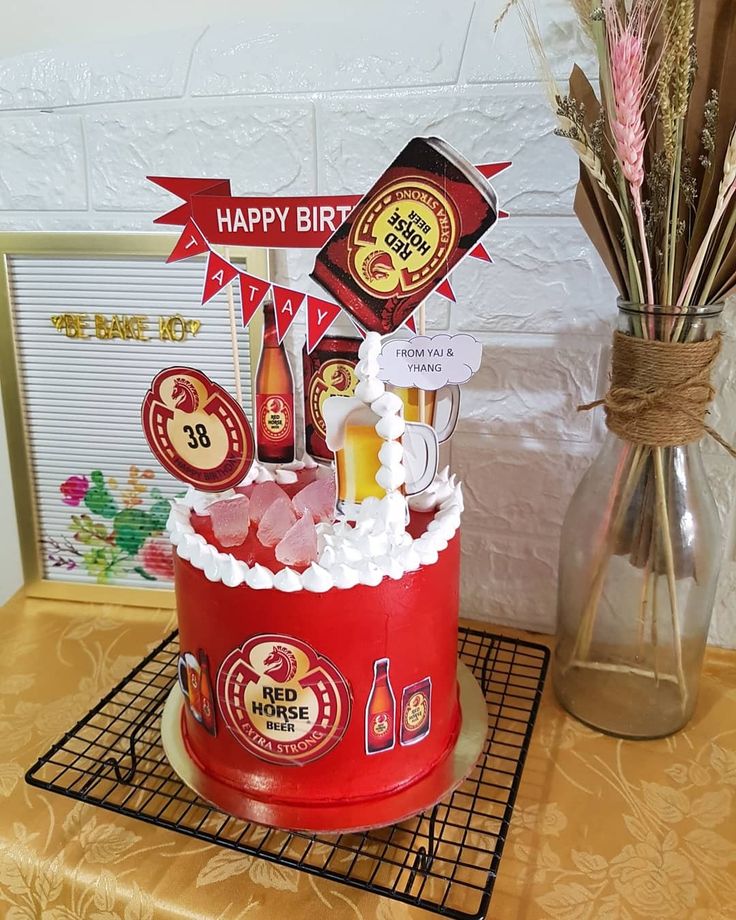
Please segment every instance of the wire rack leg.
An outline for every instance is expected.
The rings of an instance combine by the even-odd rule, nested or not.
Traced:
[[[103,760],[81,789],[81,794],[87,793],[101,778],[107,767],[112,768],[117,781],[126,785],[130,783],[136,772],[138,761],[136,746],[140,734],[149,723],[153,717],[158,714],[165,699],[171,688],[167,686],[163,688],[155,695],[141,712],[133,727],[129,738],[128,751],[117,757],[112,756]],[[130,766],[124,771],[121,767],[121,761],[124,756],[130,757]]]
[[[418,873],[426,877],[431,870],[434,859],[437,844],[436,833],[436,826],[439,803],[432,810],[429,817],[429,826],[427,838],[427,846],[421,846],[417,849],[412,867],[405,889],[406,894],[410,892]]]

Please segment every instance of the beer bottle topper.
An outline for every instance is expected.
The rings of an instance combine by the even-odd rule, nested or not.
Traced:
[[[180,480],[206,492],[222,491],[233,487],[244,479],[254,459],[255,447],[251,427],[241,407],[223,388],[196,369],[185,367],[171,367],[160,372],[154,379],[142,405],[142,422],[145,435],[152,452],[167,471]]]

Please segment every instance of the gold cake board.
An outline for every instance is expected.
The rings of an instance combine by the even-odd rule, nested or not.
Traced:
[[[453,749],[445,759],[415,783],[383,797],[377,797],[351,804],[343,802],[297,805],[263,801],[248,796],[241,790],[205,774],[188,753],[183,737],[184,700],[180,688],[175,685],[169,695],[161,718],[161,733],[164,751],[171,766],[182,782],[215,808],[244,820],[282,829],[307,832],[350,833],[396,824],[427,810],[449,795],[468,777],[483,752],[487,735],[487,710],[484,695],[471,672],[462,662],[458,662],[459,701],[462,715],[461,729]]]

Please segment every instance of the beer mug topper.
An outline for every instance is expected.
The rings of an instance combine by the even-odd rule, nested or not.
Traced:
[[[222,387],[197,370],[185,367],[172,367],[162,371],[155,377],[142,405],[142,425],[150,448],[163,467],[176,478],[203,491],[216,492],[232,488],[244,479],[254,459],[255,447],[251,426],[241,407]]]

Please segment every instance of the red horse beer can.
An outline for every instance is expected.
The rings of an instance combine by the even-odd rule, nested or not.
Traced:
[[[333,460],[333,454],[326,444],[326,431],[322,410],[325,400],[331,396],[353,396],[357,380],[355,371],[358,361],[358,351],[362,339],[357,337],[326,336],[310,354],[304,345],[302,361],[303,368],[306,450],[313,457],[329,461]]]
[[[431,722],[431,678],[427,677],[417,682],[404,688],[402,692],[400,742],[402,746],[412,745],[420,741],[429,733]]]
[[[311,277],[333,296],[366,330],[387,334],[397,329],[497,220],[497,203],[494,191],[478,170],[445,141],[432,137],[412,139],[319,252]]]

